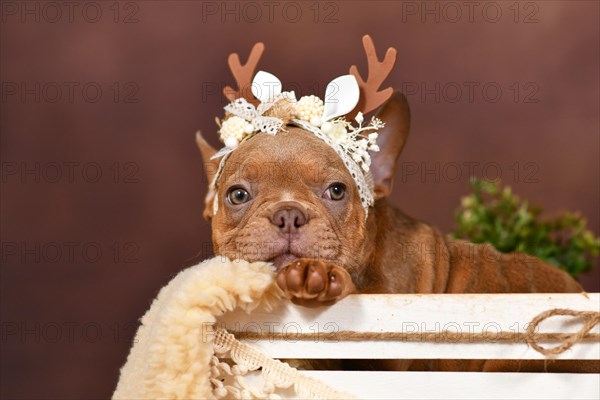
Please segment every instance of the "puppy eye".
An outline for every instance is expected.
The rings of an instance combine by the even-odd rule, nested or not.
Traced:
[[[248,202],[250,199],[250,195],[247,191],[242,188],[237,187],[239,188],[233,188],[229,191],[228,196],[228,198],[231,204],[235,205],[239,205]]]
[[[346,186],[341,183],[335,183],[331,185],[330,185],[323,195],[326,198],[334,201],[338,201],[343,199],[345,194],[346,188],[344,187]]]

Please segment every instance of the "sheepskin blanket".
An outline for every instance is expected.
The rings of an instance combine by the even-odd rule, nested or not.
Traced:
[[[216,318],[239,307],[248,312],[260,308],[268,310],[282,298],[282,293],[274,281],[274,269],[270,263],[260,262],[231,261],[225,258],[219,257],[202,262],[181,272],[161,290],[142,320],[126,363],[122,368],[119,381],[113,399],[197,399],[220,398],[280,398],[275,392],[281,387],[294,389],[294,394],[306,398],[348,398],[348,394],[338,392],[319,381],[302,375],[287,364],[271,359],[257,350],[236,340],[231,334],[215,325]],[[265,384],[263,390],[255,391],[246,384],[242,376],[250,370],[261,371]],[[219,357],[233,360],[234,364],[222,361]]]

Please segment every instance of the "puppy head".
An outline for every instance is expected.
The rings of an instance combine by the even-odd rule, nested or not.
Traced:
[[[213,239],[216,253],[233,258],[242,258],[250,261],[270,260],[280,267],[299,257],[328,259],[344,265],[352,262],[352,249],[359,245],[364,235],[365,217],[354,181],[333,149],[312,134],[296,127],[289,128],[275,136],[260,133],[244,143],[228,158],[221,176],[216,198],[219,202],[217,214],[212,217]]]
[[[372,237],[367,234],[367,227],[373,223],[373,213],[369,213],[369,220],[365,220],[365,213],[360,200],[356,183],[335,151],[315,135],[300,128],[290,126],[275,136],[258,133],[240,145],[225,162],[216,193],[209,188],[204,216],[212,222],[213,242],[216,254],[253,261],[271,261],[279,268],[298,258],[326,259],[350,270],[357,270],[364,261],[365,255],[373,246]],[[409,127],[408,105],[404,96],[396,92],[382,108],[378,115],[387,125],[379,133],[380,152],[372,154],[371,172],[373,176],[375,199],[381,199],[390,195],[392,179],[398,156],[403,148]],[[204,159],[210,183],[217,169],[218,160],[209,160],[216,151],[199,135],[198,143]],[[213,216],[213,202],[219,201],[217,213]]]

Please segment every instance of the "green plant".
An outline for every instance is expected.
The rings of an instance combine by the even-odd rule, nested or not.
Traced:
[[[542,207],[530,206],[527,201],[516,196],[508,186],[502,188],[499,181],[495,182],[471,178],[472,194],[462,198],[460,207],[456,211],[455,215],[457,226],[452,235],[457,238],[464,238],[476,243],[491,243],[501,252],[523,252],[540,258],[566,271],[575,277],[591,268],[594,257],[600,253],[600,238],[596,237],[590,230],[586,229],[587,222],[579,213],[564,212],[553,218],[544,219],[540,218]]]

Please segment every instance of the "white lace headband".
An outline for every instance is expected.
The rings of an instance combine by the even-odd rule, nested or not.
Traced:
[[[363,126],[363,114],[375,109],[386,101],[394,91],[390,88],[378,90],[392,69],[396,58],[396,50],[389,47],[382,62],[378,60],[374,44],[370,36],[365,35],[362,40],[368,63],[368,76],[366,80],[361,77],[355,65],[350,68],[350,75],[343,75],[330,82],[326,88],[324,101],[315,95],[305,96],[297,100],[293,91],[284,92],[280,80],[268,72],[259,71],[250,82],[264,48],[262,43],[255,44],[245,64],[241,64],[239,57],[236,53],[229,55],[228,63],[238,85],[238,91],[226,86],[223,93],[232,102],[225,106],[226,116],[220,125],[220,138],[225,146],[213,155],[212,159],[221,158],[217,172],[211,184],[214,193],[213,214],[218,211],[218,186],[226,161],[240,143],[260,132],[275,136],[289,125],[297,126],[313,134],[332,148],[340,157],[357,186],[360,200],[365,212],[365,220],[374,201],[374,189],[369,169],[371,162],[369,151],[376,152],[380,150],[376,143],[378,130],[385,126],[381,120],[373,117],[368,125]],[[355,114],[354,120],[359,126],[354,125],[343,116]]]
[[[342,117],[354,109],[359,99],[359,87],[354,75],[344,75],[333,80],[327,87],[325,94],[325,102],[315,96],[305,96],[296,101],[294,92],[282,92],[281,82],[272,74],[260,70],[256,75],[252,84],[252,91],[255,97],[261,101],[257,108],[242,97],[225,106],[228,117],[222,123],[219,136],[226,146],[213,155],[213,159],[222,157],[217,173],[213,181],[215,193],[226,160],[241,142],[259,132],[276,135],[283,130],[286,124],[295,125],[313,134],[330,146],[341,158],[357,186],[360,199],[366,215],[373,202],[373,187],[369,169],[371,161],[369,151],[379,151],[376,141],[377,137],[376,131],[385,125],[378,119],[374,117],[369,125],[364,126],[362,113],[358,113],[355,119],[359,126],[354,126]],[[214,214],[218,209],[218,200],[215,194]]]

